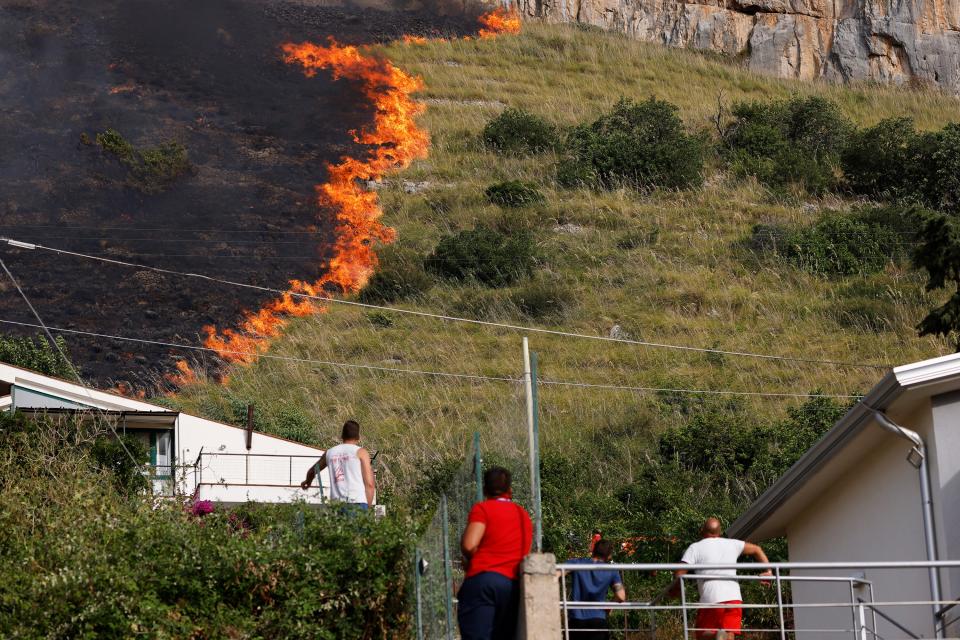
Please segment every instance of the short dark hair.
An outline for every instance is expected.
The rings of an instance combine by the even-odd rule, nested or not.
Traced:
[[[613,543],[610,540],[602,539],[595,543],[592,555],[605,561],[610,559],[612,555],[614,547]]]
[[[347,420],[342,427],[341,438],[343,440],[355,440],[360,438],[360,427],[359,423],[353,420]]]
[[[510,471],[502,467],[491,467],[484,473],[483,484],[483,489],[484,495],[490,498],[498,497],[505,494],[511,490],[511,475]]]

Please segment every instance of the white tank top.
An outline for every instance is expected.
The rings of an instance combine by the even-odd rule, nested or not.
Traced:
[[[326,450],[326,460],[329,473],[332,500],[345,502],[366,504],[367,502],[360,461],[357,454],[361,447],[354,444],[341,444]]]

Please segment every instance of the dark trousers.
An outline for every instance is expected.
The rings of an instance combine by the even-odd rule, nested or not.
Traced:
[[[519,583],[495,572],[483,572],[466,579],[462,584],[458,593],[458,610],[457,614],[461,640],[509,640],[515,637],[517,624],[519,601]]]
[[[569,635],[572,640],[607,640],[610,638],[609,625],[606,618],[597,618],[585,620],[581,620],[573,617],[568,614],[568,623]]]

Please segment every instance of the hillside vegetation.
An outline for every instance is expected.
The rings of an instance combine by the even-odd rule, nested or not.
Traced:
[[[398,230],[397,244],[382,249],[381,273],[359,297],[364,301],[498,322],[680,345],[858,363],[897,364],[948,353],[953,346],[941,337],[917,337],[916,324],[946,296],[924,291],[925,274],[909,267],[901,228],[888,243],[871,235],[880,226],[866,202],[831,188],[800,189],[758,182],[758,172],[713,150],[737,103],[821,96],[858,128],[873,126],[885,118],[908,116],[920,131],[937,130],[960,117],[958,101],[945,95],[869,86],[847,87],[791,82],[752,75],[730,60],[631,41],[620,36],[566,27],[528,25],[520,37],[386,46],[382,52],[402,68],[424,77],[427,110],[420,122],[433,136],[431,156],[380,187],[387,223]],[[312,442],[329,445],[346,417],[360,420],[367,445],[382,452],[381,480],[398,505],[464,451],[471,432],[480,431],[484,449],[500,459],[523,461],[525,431],[521,386],[513,382],[461,379],[346,368],[317,363],[261,359],[256,365],[231,369],[228,384],[204,383],[184,388],[171,401],[187,410],[232,420],[249,400],[257,403],[262,428]],[[649,499],[632,503],[622,490],[645,479],[654,460],[679,456],[671,442],[720,428],[769,435],[768,426],[808,424],[810,415],[823,417],[803,438],[806,446],[850,400],[800,407],[803,399],[750,397],[734,400],[694,394],[544,385],[540,390],[545,482],[572,504],[589,503],[626,511],[621,526],[647,526],[659,516]],[[702,185],[684,179],[672,189],[610,184],[561,187],[557,167],[564,153],[546,143],[535,153],[506,153],[481,140],[485,126],[507,107],[523,109],[562,131],[610,113],[621,97],[640,105],[652,97],[676,106],[686,145],[703,144]],[[883,370],[682,351],[530,333],[544,380],[639,387],[795,393],[857,394],[875,384]],[[325,314],[295,320],[270,349],[272,356],[518,379],[522,370],[520,332],[332,304]],[[884,254],[854,255],[853,269],[810,267],[810,252],[790,258],[800,240],[777,244],[785,233],[805,233],[818,225],[830,227],[834,238],[862,234]],[[555,546],[577,547],[593,526],[588,517],[556,520]],[[773,478],[757,476],[724,507],[728,516]],[[738,465],[709,462],[736,454],[694,439],[708,454],[703,465],[738,474]],[[770,250],[762,229],[773,229]],[[491,255],[501,262],[488,275]],[[607,517],[598,508],[592,523]]]

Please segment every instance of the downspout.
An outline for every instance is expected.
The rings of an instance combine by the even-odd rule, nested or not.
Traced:
[[[861,402],[863,406],[873,413],[881,427],[913,443],[913,448],[907,457],[907,461],[919,471],[921,499],[927,560],[935,563],[938,559],[934,534],[930,476],[926,458],[926,449],[924,441],[918,433],[894,423],[886,414]],[[935,602],[932,606],[935,637],[939,639],[943,637],[942,627],[939,623],[940,613],[941,589],[938,571],[935,567],[928,567],[928,575],[932,598]]]

